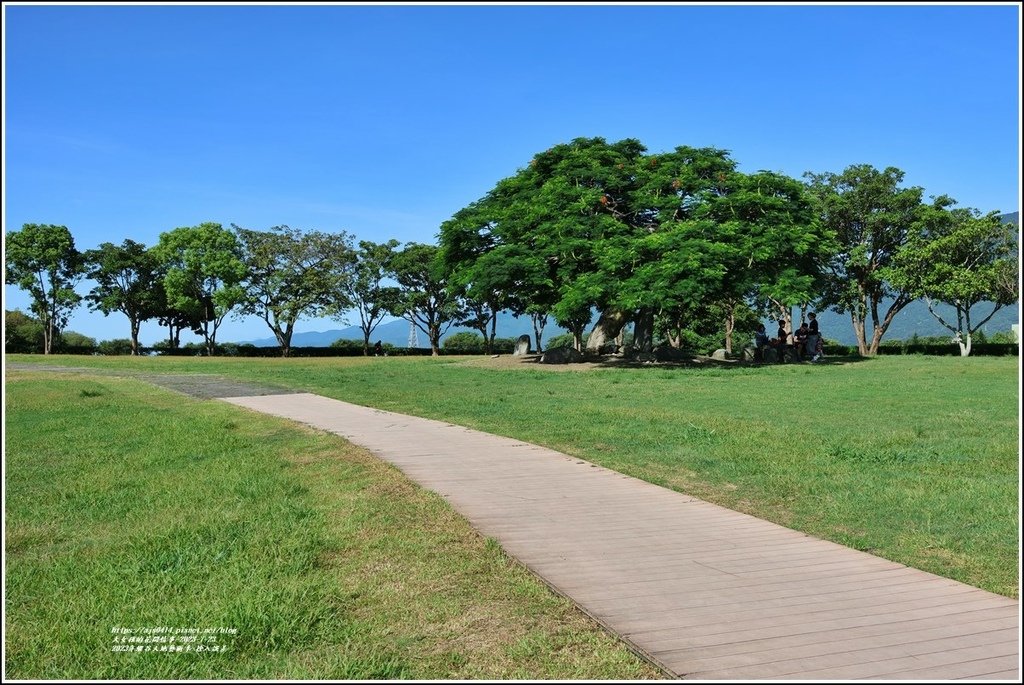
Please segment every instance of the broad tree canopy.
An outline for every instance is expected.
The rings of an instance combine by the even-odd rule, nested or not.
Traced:
[[[889,280],[915,297],[926,300],[930,312],[938,321],[953,333],[964,357],[970,355],[972,335],[1004,306],[1014,303],[1019,299],[1018,276],[1018,234],[1015,225],[1002,223],[998,210],[983,215],[976,209],[931,208],[924,212],[915,232],[885,274]],[[933,305],[937,302],[948,304],[954,309],[956,319],[947,321]],[[976,311],[976,306],[989,302],[988,311]]]
[[[285,226],[274,227],[265,232],[233,226],[241,242],[245,274],[243,282],[244,294],[241,312],[261,317],[275,335],[283,356],[288,356],[296,322],[302,316],[318,316],[352,305],[346,293],[355,268],[356,256],[350,236],[343,232],[327,233],[316,231],[305,232]]]
[[[486,196],[453,216],[440,230],[442,254],[455,282],[494,293],[494,301],[517,311],[551,311],[557,323],[573,332],[578,344],[595,308],[601,315],[587,345],[595,348],[617,335],[626,322],[636,321],[636,339],[641,347],[651,346],[655,316],[668,315],[710,301],[746,298],[759,288],[786,297],[807,296],[831,247],[831,235],[816,222],[802,183],[775,173],[741,174],[724,149],[681,147],[667,153],[649,155],[639,141],[630,138],[610,145],[602,138],[580,138],[541,153],[515,175],[499,182]]]
[[[200,332],[205,340],[208,354],[215,354],[217,330],[229,312],[243,302],[245,295],[241,283],[247,273],[242,257],[242,248],[235,234],[217,223],[207,222],[195,227],[181,227],[161,234],[156,250],[157,256],[165,266],[164,286],[169,307],[178,312],[200,312]]]
[[[121,312],[129,319],[132,355],[139,355],[139,332],[141,322],[157,317],[161,312],[163,296],[157,282],[162,278],[157,257],[143,244],[126,238],[119,247],[109,242],[102,243],[97,249],[87,251],[84,256],[89,269],[88,276],[97,283],[87,297],[93,310],[100,311],[107,315],[113,312]]]
[[[911,236],[923,210],[922,189],[918,187],[901,188],[904,172],[891,166],[881,172],[869,165],[852,165],[841,173],[806,174],[820,222],[834,233],[838,242],[838,248],[829,266],[830,272],[823,301],[838,311],[849,312],[861,355],[875,355],[882,338],[896,314],[915,298],[906,290],[886,280],[886,270]],[[950,206],[951,200],[943,196],[934,200],[933,207],[939,209]],[[891,304],[882,311],[883,301],[891,297]]]

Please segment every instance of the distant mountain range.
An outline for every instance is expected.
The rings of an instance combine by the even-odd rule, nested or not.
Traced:
[[[911,338],[915,333],[921,336],[942,336],[952,334],[929,313],[925,301],[919,300],[910,304],[895,317],[884,339],[894,340]],[[325,347],[340,339],[362,340],[362,332],[356,325],[346,328],[323,331],[297,332],[293,335],[292,345],[298,347]],[[849,316],[829,311],[822,311],[817,314],[822,335],[843,344],[852,345],[856,343]],[[378,325],[371,338],[371,344],[378,340],[399,347],[409,346],[410,324],[401,319]],[[497,338],[514,338],[527,333],[533,338],[532,322],[528,317],[515,317],[507,313],[501,313],[497,323]],[[1011,325],[1019,323],[1019,303],[1001,309],[982,329],[987,335],[1010,330]],[[545,327],[543,339],[544,344],[551,338],[567,332],[552,323]],[[939,304],[936,309],[946,321],[955,320],[955,309]],[[246,342],[261,347],[277,346],[276,338],[270,337]],[[981,304],[972,313],[976,321],[991,312],[991,305]],[[1019,211],[1000,216],[1004,223],[1013,222],[1019,226]],[[448,336],[460,332],[476,332],[467,327],[452,327],[442,338],[442,343]],[[419,347],[429,347],[429,341],[422,332],[417,330]],[[885,301],[881,309],[883,314],[889,303]]]
[[[363,341],[363,333],[357,325],[345,328],[314,332],[296,332],[293,336],[292,345],[296,347],[325,347],[340,339]],[[370,340],[371,344],[379,340],[383,343],[389,343],[398,347],[408,347],[410,332],[410,323],[400,319],[381,324],[374,330]],[[517,318],[503,312],[498,318],[496,333],[498,338],[517,338],[521,335],[528,334],[533,338],[532,321],[527,317]],[[542,341],[546,343],[549,339],[566,331],[550,323],[545,328]],[[259,347],[272,347],[278,344],[275,338],[270,337],[246,342]],[[451,327],[441,339],[442,343],[448,336],[461,332],[479,332],[466,327]],[[429,338],[417,328],[418,347],[429,347]]]

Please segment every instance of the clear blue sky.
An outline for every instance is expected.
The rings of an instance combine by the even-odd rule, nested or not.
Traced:
[[[856,163],[899,167],[927,195],[950,194],[963,206],[1008,212],[1020,209],[1020,7],[1013,2],[992,5],[590,6],[243,6],[4,6],[4,232],[32,223],[66,224],[82,250],[130,238],[152,246],[167,229],[210,221],[260,229],[282,224],[306,230],[347,231],[359,239],[434,242],[440,223],[521,167],[537,152],[576,137],[639,138],[652,153],[684,145],[728,148],[743,171],[772,170],[800,178],[805,171],[837,171]],[[101,339],[129,337],[126,317],[88,312],[83,304],[68,328]],[[270,337],[262,320],[227,321],[217,337],[223,341]],[[25,293],[5,285],[5,308],[28,310]],[[340,323],[317,320],[299,324],[299,331],[341,328]],[[148,323],[141,340],[152,345],[165,331]]]

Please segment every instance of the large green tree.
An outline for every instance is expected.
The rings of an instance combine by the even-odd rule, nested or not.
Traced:
[[[6,267],[5,283],[15,285],[28,292],[32,300],[30,308],[43,326],[43,353],[50,354],[59,335],[82,298],[74,289],[84,273],[82,255],[76,248],[72,234],[65,226],[44,224],[24,224],[20,231],[6,233],[5,263]]]
[[[261,317],[276,336],[283,357],[288,357],[296,323],[301,316],[318,317],[331,311],[348,307],[351,303],[346,293],[355,268],[355,256],[350,237],[345,233],[305,232],[285,226],[272,227],[268,232],[234,227],[241,244],[245,275],[242,285],[245,292],[241,312]]]
[[[88,269],[88,277],[96,281],[96,285],[86,297],[92,310],[103,312],[105,316],[113,312],[122,312],[130,321],[131,355],[139,355],[139,334],[141,323],[159,315],[162,297],[157,284],[162,277],[159,263],[154,253],[138,242],[126,238],[119,246],[108,242],[102,243],[97,249],[86,251],[83,256]]]
[[[657,317],[678,318],[678,314],[708,301],[741,302],[762,286],[794,297],[794,292],[808,290],[822,262],[828,235],[815,220],[802,183],[768,171],[753,175],[740,174],[724,149],[679,147],[668,153],[650,154],[633,138],[610,144],[598,137],[555,146],[540,154],[514,176],[500,181],[490,193],[446,222],[441,231],[441,246],[458,282],[487,282],[493,292],[515,293],[526,302],[520,310],[551,312],[557,323],[573,332],[577,347],[594,310],[600,312],[586,345],[596,350],[615,338],[630,321],[634,322],[634,346],[650,350]],[[486,264],[489,257],[504,266],[502,271]]]
[[[998,210],[984,215],[974,209],[960,209],[930,208],[923,216],[915,233],[893,261],[886,273],[888,280],[916,297],[924,299],[932,316],[953,333],[963,357],[970,354],[973,336],[998,310],[1019,300],[1018,233],[1015,225],[1002,223]],[[949,321],[936,310],[936,302],[948,304],[954,309],[956,321]]]
[[[391,263],[392,274],[399,285],[399,293],[392,305],[392,314],[405,319],[425,333],[429,339],[433,356],[440,356],[440,338],[463,313],[454,290],[449,285],[446,271],[436,246],[418,243],[407,243],[404,248],[396,253]]]
[[[886,271],[910,238],[923,210],[922,189],[918,187],[902,188],[904,172],[892,166],[880,171],[869,165],[852,165],[840,173],[805,174],[821,223],[833,232],[838,242],[837,249],[829,267],[829,275],[823,301],[837,311],[850,315],[860,354],[866,356],[877,354],[881,340],[896,315],[916,298],[908,290],[886,280]],[[932,209],[948,207],[952,200],[942,196],[934,199]]]
[[[218,223],[207,222],[197,226],[177,228],[161,234],[155,251],[165,270],[163,281],[169,309],[198,317],[197,333],[204,337],[207,354],[212,355],[216,352],[216,332],[228,314],[245,300],[245,291],[241,284],[247,275],[241,245],[235,234]]]
[[[400,290],[396,287],[387,284],[392,274],[392,263],[395,257],[395,250],[401,243],[393,239],[383,243],[375,243],[371,241],[360,241],[353,276],[347,283],[346,296],[359,317],[359,326],[363,336],[363,355],[370,356],[370,336],[376,328],[391,311],[397,308]],[[335,311],[333,315],[340,315],[342,311]]]

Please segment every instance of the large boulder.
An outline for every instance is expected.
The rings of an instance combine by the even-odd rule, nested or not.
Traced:
[[[580,352],[571,347],[558,347],[545,350],[540,359],[540,363],[551,364],[564,364],[582,361],[583,358]]]
[[[724,348],[719,348],[712,353],[711,358],[715,360],[723,361],[727,360],[727,352]]]
[[[530,345],[531,341],[530,335],[524,334],[517,339],[513,352],[513,356],[522,356],[530,354],[531,349]]]

